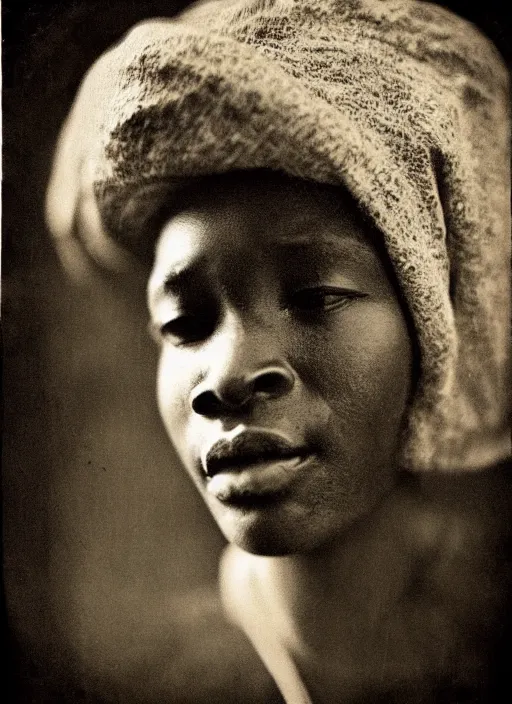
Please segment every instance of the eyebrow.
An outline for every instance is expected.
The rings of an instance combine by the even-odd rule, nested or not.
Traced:
[[[167,272],[162,280],[154,287],[150,287],[148,294],[148,299],[152,304],[157,305],[161,300],[170,296],[179,296],[189,289],[193,281],[199,279],[199,272],[206,257],[201,256],[184,265],[179,265]]]
[[[337,255],[343,255],[357,262],[367,258],[369,254],[373,256],[377,255],[375,248],[372,244],[357,233],[348,231],[344,234],[332,234],[328,232],[319,232],[317,240],[311,240],[311,230],[320,228],[318,224],[313,221],[303,230],[303,234],[279,237],[273,242],[282,252],[299,253],[321,248],[319,254],[323,257],[332,255],[331,245],[335,249]],[[156,305],[169,296],[179,296],[191,288],[192,283],[199,279],[201,270],[207,257],[202,255],[185,264],[179,264],[174,268],[167,271],[162,281],[149,291],[149,300],[151,304]]]

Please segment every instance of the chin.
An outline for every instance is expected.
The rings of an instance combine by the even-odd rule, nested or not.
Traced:
[[[227,541],[252,554],[272,557],[309,553],[320,549],[334,540],[356,522],[359,516],[348,516],[344,518],[338,514],[334,523],[330,517],[323,519],[318,514],[314,516],[310,514],[299,515],[275,505],[242,508],[222,507],[222,511],[214,511],[214,517]]]
[[[224,536],[228,541],[247,552],[262,556],[281,556],[312,553],[323,550],[344,537],[353,529],[364,524],[373,517],[391,490],[392,484],[380,486],[376,483],[363,492],[341,492],[334,496],[320,492],[313,496],[308,493],[307,498],[301,495],[257,497],[245,497],[238,502],[226,503],[207,498],[207,504]]]

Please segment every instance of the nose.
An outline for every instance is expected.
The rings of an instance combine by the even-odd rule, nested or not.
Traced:
[[[267,336],[263,339],[256,335],[248,335],[243,331],[229,337],[228,344],[212,350],[212,363],[205,378],[193,391],[191,397],[191,406],[194,412],[200,415],[212,418],[235,414],[250,407],[260,401],[282,398],[291,392],[295,384],[295,373],[285,359],[274,353]]]

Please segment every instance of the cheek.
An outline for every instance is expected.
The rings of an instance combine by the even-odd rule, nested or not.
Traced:
[[[171,354],[163,348],[161,353],[157,373],[157,402],[160,415],[169,436],[178,451],[182,451],[180,440],[184,439],[189,408],[190,382],[190,367],[180,362],[179,355]]]
[[[360,429],[362,443],[370,440],[390,442],[390,436],[396,435],[401,428],[403,416],[411,393],[412,365],[412,348],[405,320],[397,304],[375,303],[361,306],[334,320],[328,329],[307,348],[311,351],[307,361],[306,381],[327,403],[343,428],[350,428],[355,434]]]

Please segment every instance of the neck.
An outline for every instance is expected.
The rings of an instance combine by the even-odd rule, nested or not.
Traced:
[[[403,520],[407,510],[412,511],[417,499],[409,487],[400,487],[372,516],[361,521],[316,550],[308,553],[276,558],[266,558],[261,574],[262,586],[269,596],[276,613],[281,614],[281,626],[286,629],[288,643],[298,652],[312,654],[337,645],[342,649],[346,649],[348,631],[355,631],[349,641],[354,645],[354,640],[368,641],[369,631],[378,630],[380,621],[386,617],[388,607],[402,592],[410,578],[413,567],[409,547],[403,536]]]
[[[294,657],[316,701],[336,701],[333,694],[343,688],[345,699],[350,688],[360,696],[370,689],[376,691],[390,681],[405,682],[413,675],[420,680],[453,676],[453,670],[472,671],[478,664],[468,642],[474,634],[489,630],[497,594],[489,595],[481,581],[489,556],[486,544],[491,530],[489,512],[479,512],[477,506],[466,500],[464,487],[472,480],[430,480],[433,489],[414,482],[400,485],[374,514],[314,552],[277,558],[258,558],[258,581],[279,637]],[[325,692],[326,683],[331,683],[334,690]],[[480,610],[475,621],[475,602]]]

